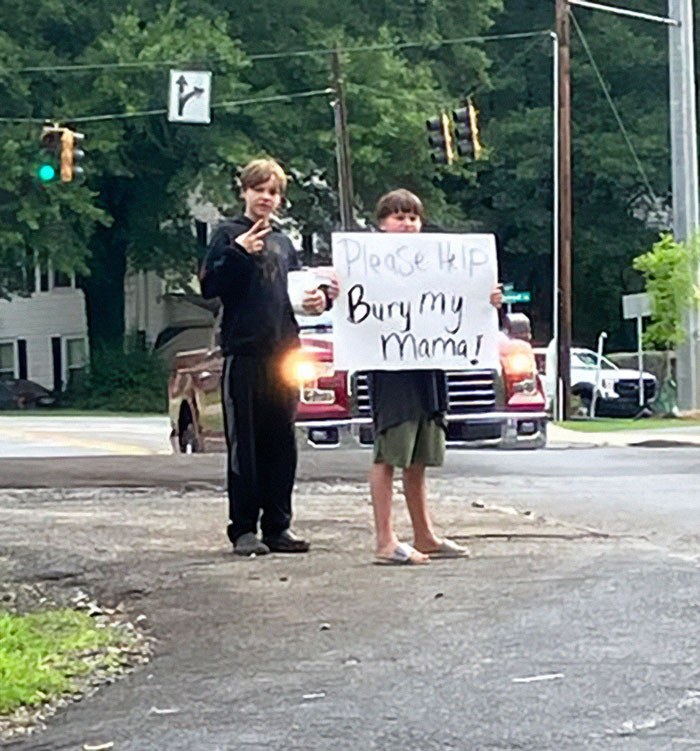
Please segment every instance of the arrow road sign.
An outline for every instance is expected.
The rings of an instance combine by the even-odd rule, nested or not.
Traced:
[[[186,123],[207,124],[211,123],[210,110],[211,72],[205,71],[180,71],[170,70],[169,106],[168,117],[169,121]]]

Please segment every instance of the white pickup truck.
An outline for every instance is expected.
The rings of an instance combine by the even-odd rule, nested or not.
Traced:
[[[601,365],[598,396],[596,402],[596,416],[634,416],[640,411],[639,398],[639,371],[635,369],[621,369],[603,355]],[[570,392],[579,397],[585,408],[589,410],[595,385],[598,356],[596,352],[587,348],[571,347]],[[535,348],[534,351],[539,371],[543,379],[548,405],[553,401],[555,387],[554,376],[554,352],[552,343],[546,348]],[[657,395],[657,378],[652,374],[643,370],[644,405],[648,405]]]

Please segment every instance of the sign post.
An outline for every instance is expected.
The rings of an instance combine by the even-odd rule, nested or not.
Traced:
[[[636,319],[637,331],[638,353],[639,385],[639,402],[640,412],[644,407],[643,361],[642,339],[643,335],[642,317],[647,317],[651,315],[651,307],[649,297],[646,293],[641,293],[622,296],[623,316],[626,319]]]

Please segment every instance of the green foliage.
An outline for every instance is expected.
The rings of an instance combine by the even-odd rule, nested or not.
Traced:
[[[551,29],[554,18],[553,4],[534,0],[399,0],[345,3],[311,0],[223,2],[219,0],[119,0],[82,3],[77,0],[6,0],[0,24],[0,109],[5,117],[35,118],[36,123],[0,124],[0,290],[22,289],[34,259],[93,276],[85,283],[93,340],[121,335],[123,272],[128,266],[184,280],[196,266],[196,244],[192,229],[192,192],[228,213],[240,203],[230,179],[246,160],[263,154],[279,158],[293,178],[288,216],[304,234],[327,233],[337,225],[336,171],[332,112],[328,95],[267,104],[216,107],[209,127],[169,123],[164,115],[121,117],[79,124],[86,134],[85,185],[38,185],[31,172],[38,158],[39,121],[161,110],[166,102],[169,68],[213,70],[213,103],[327,88],[332,81],[329,51],[340,44],[346,81],[355,196],[360,213],[368,218],[379,194],[402,185],[424,196],[430,217],[447,227],[495,232],[500,238],[502,277],[532,291],[535,335],[542,340],[550,336],[552,273],[552,43],[548,35],[481,43],[438,44],[440,39]],[[604,327],[614,348],[630,345],[632,333],[619,316],[619,295],[637,290],[642,280],[630,270],[637,248],[649,246],[657,229],[645,225],[643,207],[649,192],[625,143],[578,36],[572,26],[574,256],[574,338],[589,344]],[[575,13],[656,195],[667,196],[669,187],[667,31],[661,26],[575,8]],[[468,93],[475,98],[486,159],[436,168],[429,160],[423,120],[460,103]],[[135,62],[142,66],[58,72],[50,68],[67,64],[106,65]],[[12,73],[21,66],[48,66],[47,72]],[[627,0],[628,7],[649,11],[648,0]],[[299,49],[317,52],[280,57]]]
[[[167,373],[164,364],[158,355],[142,349],[134,336],[128,336],[124,347],[120,343],[109,346],[100,344],[93,348],[89,372],[81,382],[70,384],[61,405],[79,409],[101,409],[128,412],[163,412],[167,410]]]
[[[643,272],[652,310],[652,322],[646,329],[644,335],[644,344],[646,348],[673,349],[684,341],[685,337],[684,315],[692,303],[696,304],[700,298],[698,287],[697,272],[700,255],[700,237],[696,237],[687,242],[676,242],[671,234],[662,234],[659,240],[653,245],[652,250],[635,258],[633,264],[635,269]]]
[[[0,714],[7,714],[21,706],[37,705],[71,690],[75,678],[94,669],[108,667],[114,662],[109,647],[128,643],[130,637],[111,627],[99,627],[94,620],[86,614],[68,609],[62,609],[23,615],[0,612]]]

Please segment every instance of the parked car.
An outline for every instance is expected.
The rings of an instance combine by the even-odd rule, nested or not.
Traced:
[[[0,380],[0,409],[16,409],[31,408],[41,406],[48,406],[54,403],[55,399],[48,390],[36,382],[25,379],[18,379],[13,378]]]
[[[634,416],[640,411],[639,396],[639,371],[632,369],[621,369],[603,355],[601,362],[599,389],[596,405],[596,416]],[[570,375],[571,393],[580,398],[585,410],[589,411],[595,386],[598,357],[596,352],[587,348],[571,347]],[[534,352],[540,373],[543,377],[548,403],[553,399],[555,390],[554,375],[554,352],[551,344],[546,348],[535,348]],[[658,387],[657,378],[652,374],[643,370],[643,404],[647,405],[656,398]]]
[[[447,442],[450,447],[490,445],[506,448],[538,448],[546,443],[546,420],[544,388],[538,375],[532,348],[528,342],[500,333],[499,338],[500,372],[486,369],[451,371],[446,372],[448,387]],[[373,441],[367,374],[363,372],[352,373],[334,370],[332,327],[329,313],[318,317],[298,316],[302,347],[289,366],[299,390],[297,428],[302,438],[300,445],[316,448],[333,448],[342,445],[370,445]],[[169,382],[169,400],[172,429],[171,438],[175,451],[188,452],[224,450],[225,444],[220,397],[220,384],[223,359],[217,347],[213,350],[195,350],[176,354]]]

